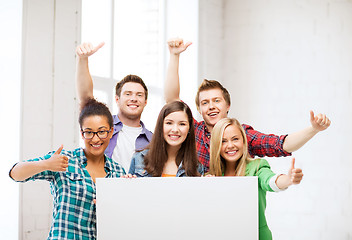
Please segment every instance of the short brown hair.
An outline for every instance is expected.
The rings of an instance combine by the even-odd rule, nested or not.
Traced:
[[[214,89],[220,89],[222,92],[224,99],[229,106],[231,105],[231,102],[230,95],[226,88],[223,87],[220,82],[219,82],[215,80],[210,80],[204,79],[198,89],[195,100],[197,108],[199,109],[200,104],[199,100],[199,96],[200,92],[207,90]]]
[[[128,82],[132,82],[141,84],[145,91],[145,99],[147,100],[148,95],[148,91],[147,87],[144,82],[140,77],[136,75],[130,75],[132,74],[125,76],[122,80],[117,83],[115,88],[115,92],[118,97],[120,97],[121,91],[124,84]]]

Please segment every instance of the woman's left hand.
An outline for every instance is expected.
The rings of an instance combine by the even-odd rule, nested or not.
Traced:
[[[288,173],[288,176],[291,182],[291,184],[299,184],[301,181],[303,177],[303,174],[302,169],[298,168],[295,168],[295,158],[292,158],[292,164],[290,169]]]

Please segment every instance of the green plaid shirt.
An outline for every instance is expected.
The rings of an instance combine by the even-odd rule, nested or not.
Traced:
[[[69,159],[68,167],[66,172],[60,172],[44,171],[31,177],[22,182],[39,179],[49,181],[53,198],[53,220],[48,239],[73,239],[88,240],[96,239],[96,207],[93,201],[96,197],[96,187],[86,168],[87,159],[81,147],[72,151],[68,151],[62,150],[61,154],[66,155]],[[109,158],[105,156],[105,164],[106,178],[120,177],[126,173],[120,165]],[[45,159],[49,159],[54,152],[50,152],[46,156],[26,161],[37,161]]]

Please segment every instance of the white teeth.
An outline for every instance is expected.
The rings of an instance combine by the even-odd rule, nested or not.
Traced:
[[[101,145],[102,144],[96,145],[94,145],[92,144],[93,147],[100,147]]]
[[[228,151],[227,154],[232,155],[236,154],[237,151]]]
[[[179,136],[177,135],[169,135],[169,136],[171,140],[175,140],[179,139]]]
[[[209,114],[209,116],[214,116],[218,114],[216,113],[213,113]]]

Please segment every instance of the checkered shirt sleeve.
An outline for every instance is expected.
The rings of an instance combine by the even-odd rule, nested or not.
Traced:
[[[291,154],[292,153],[286,152],[283,148],[283,143],[287,135],[282,135],[280,136],[272,134],[264,134],[255,130],[250,126],[245,124],[241,124],[244,129],[246,133],[248,143],[248,147],[249,153],[252,157],[257,156],[262,157],[266,156],[271,157],[275,157],[290,156]]]
[[[48,239],[78,239],[87,240],[96,239],[96,207],[93,201],[96,197],[96,187],[86,168],[87,160],[82,149],[79,148],[73,151],[68,151],[62,150],[61,154],[66,155],[69,159],[69,164],[66,172],[60,172],[44,171],[29,178],[23,182],[40,179],[50,181],[51,192],[53,196],[53,220]],[[118,163],[114,162],[109,158],[105,156],[105,170],[107,174],[106,178],[119,177],[125,174],[124,170]],[[55,152],[52,152],[42,157],[27,161],[38,161],[44,159],[48,159]]]
[[[287,135],[283,135],[279,136],[272,134],[264,134],[253,129],[251,126],[243,124],[242,126],[245,130],[248,142],[248,149],[249,153],[252,157],[257,156],[261,157],[265,156],[272,157],[291,156],[291,153],[287,152],[283,149],[283,143]],[[204,165],[206,172],[209,170],[210,152],[210,133],[206,129],[204,121],[199,122],[194,119],[195,134],[197,150],[198,157],[200,163]]]

